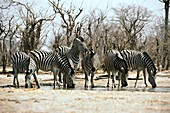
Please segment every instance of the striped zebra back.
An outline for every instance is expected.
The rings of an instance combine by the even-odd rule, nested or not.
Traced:
[[[145,63],[142,59],[142,52],[131,50],[122,50],[120,53],[123,58],[126,62],[128,66],[129,71],[130,70],[139,69],[144,69],[145,67]]]
[[[53,53],[54,52],[49,52],[36,50],[32,50],[31,52],[30,50],[29,57],[30,55],[32,59],[36,62],[37,68],[42,69],[42,65],[43,67],[42,63],[43,59],[44,59],[48,56],[52,55]]]
[[[22,52],[16,52],[18,53],[14,53],[11,57],[11,63],[13,64],[13,68],[15,68],[19,71],[23,71],[22,72],[29,69],[29,62],[30,58],[26,53]]]
[[[16,52],[18,53],[14,53],[11,57],[11,61],[13,65],[13,67],[17,69],[18,71],[22,71],[22,72],[26,70],[32,73],[30,73],[30,74],[35,72],[37,68],[35,61],[30,57],[30,56],[23,52]]]

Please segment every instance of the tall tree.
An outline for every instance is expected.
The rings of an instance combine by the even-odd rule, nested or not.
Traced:
[[[170,46],[169,48],[170,41],[170,37],[168,36],[169,32],[168,29],[169,15],[169,8],[170,0],[158,0],[163,3],[164,3],[165,13],[165,30],[164,34],[165,32],[164,36],[164,40],[163,43],[164,41],[163,48],[163,57],[162,64],[162,68],[167,70],[169,68],[170,64]]]

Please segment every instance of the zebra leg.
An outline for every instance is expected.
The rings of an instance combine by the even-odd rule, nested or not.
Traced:
[[[63,74],[63,88],[66,88],[66,76],[67,75]]]
[[[62,83],[61,74],[60,70],[58,74],[59,80],[59,82]]]
[[[16,75],[14,70],[14,72],[13,83],[13,84],[16,88],[16,82],[15,84]]]
[[[54,85],[53,89],[57,88],[56,87],[56,82],[57,80],[57,84],[60,88],[59,82],[58,84],[57,78],[58,70],[57,69],[53,69],[54,81]]]
[[[112,74],[112,89],[113,87],[116,88],[114,77],[115,73],[113,71]]]
[[[40,88],[40,85],[37,79],[36,74],[37,76],[36,71],[33,75],[34,78],[36,83],[37,87]]]
[[[110,71],[107,71],[108,75],[108,78],[107,87],[109,87],[109,83],[110,75]]]
[[[88,86],[88,75],[85,71],[85,83],[84,87],[87,88]]]
[[[13,85],[18,88],[19,88],[18,73],[18,71],[14,70],[14,76]],[[16,85],[15,81],[16,79],[17,83]]]
[[[122,75],[119,71],[118,74],[118,89],[120,86],[120,80],[122,83]]]
[[[140,71],[137,69],[137,73],[136,80],[134,87],[136,88],[137,82],[139,78]]]
[[[144,78],[144,82],[147,88],[147,86],[148,86],[146,82],[146,73],[144,68],[143,73]]]
[[[94,81],[93,83],[94,72],[92,72],[91,75],[91,87],[94,88]]]

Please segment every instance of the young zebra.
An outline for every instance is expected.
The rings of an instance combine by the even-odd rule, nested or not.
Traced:
[[[54,76],[54,90],[56,86],[56,80],[57,82],[57,83],[60,87],[60,84],[58,83],[56,75],[57,75],[59,71],[63,73],[64,74],[63,79],[63,85],[65,89],[65,87],[69,88],[73,88],[75,87],[73,74],[74,74],[74,70],[73,70],[69,61],[66,55],[65,54],[61,54],[56,52],[51,53],[53,54],[47,55],[44,59],[43,57],[45,53],[46,52],[36,50],[37,54],[35,55],[36,54],[32,55],[36,57],[35,59],[42,59],[40,60],[36,60],[37,65],[39,66],[38,68],[44,71],[52,71]],[[33,54],[32,52],[31,54]]]
[[[105,55],[104,61],[105,69],[106,70],[108,74],[108,78],[107,87],[109,87],[109,83],[110,73],[111,70],[112,74],[112,88],[113,86],[116,87],[115,83],[114,78],[117,73],[120,75],[118,75],[119,77],[119,81],[118,88],[120,85],[120,79],[121,81],[122,87],[126,87],[128,85],[127,82],[128,70],[127,65],[124,59],[122,59],[119,57],[118,56],[118,51],[108,51]]]
[[[32,87],[31,80],[30,82],[31,78],[31,76],[32,74],[34,78],[36,83],[37,87],[40,88],[40,86],[37,79],[36,74],[37,76],[36,72],[36,68],[37,69],[35,61],[28,55],[26,53],[22,52],[16,52],[18,53],[14,53],[11,57],[11,62],[13,65],[13,70],[14,74],[13,85],[17,87],[19,87],[18,74],[21,71],[26,71],[25,80],[25,86],[26,88],[31,87]],[[17,81],[17,85],[16,86],[15,80]]]
[[[148,80],[154,89],[156,86],[155,78],[156,72],[156,68],[152,60],[149,55],[145,52],[141,52],[132,50],[124,50],[120,52],[121,56],[123,57],[126,62],[128,66],[129,71],[130,70],[135,70],[136,68],[137,72],[137,75],[135,85],[134,87],[136,87],[138,78],[139,78],[140,71],[143,70],[144,82],[147,87],[146,78],[145,68],[147,68],[147,71],[149,75],[149,76]]]
[[[89,87],[89,79],[91,82],[91,87],[94,87],[93,79],[95,70],[95,67],[93,65],[93,57],[95,54],[95,52],[91,49],[86,52],[85,53],[83,56],[82,62],[81,65],[82,63],[82,68],[85,74],[85,83],[84,87],[86,88]],[[92,78],[89,78],[90,77]]]

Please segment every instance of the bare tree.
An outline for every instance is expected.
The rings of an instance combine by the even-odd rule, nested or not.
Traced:
[[[151,22],[152,17],[151,12],[147,10],[147,9],[140,6],[130,5],[126,6],[122,6],[119,8],[112,8],[114,12],[115,16],[115,18],[113,20],[114,23],[117,27],[118,28],[116,32],[121,33],[119,32],[124,32],[125,34],[124,38],[127,38],[125,39],[124,40],[124,48],[128,43],[128,48],[131,49],[137,49],[137,38],[140,37],[142,31],[147,24]]]
[[[3,69],[2,72],[5,73],[6,71],[6,67],[9,59],[8,58],[8,51],[6,50],[9,50],[9,56],[11,55],[12,41],[13,37],[15,34],[18,28],[18,26],[16,26],[16,27],[12,25],[12,22],[14,18],[14,16],[5,18],[4,15],[1,19],[0,26],[0,38],[1,36],[0,41],[1,39],[0,46],[0,51],[2,56],[1,57],[2,65]],[[2,13],[1,15],[3,15]],[[9,48],[8,46],[9,44]]]
[[[76,14],[75,12],[75,8],[76,9],[74,5],[73,7],[72,3],[69,8],[69,9],[64,10],[63,5],[64,7],[64,4],[60,4],[60,0],[57,0],[57,4],[54,0],[53,2],[49,0],[48,0],[49,2],[52,6],[55,13],[60,15],[60,16],[62,20],[62,22],[61,27],[65,29],[66,29],[67,47],[68,45],[69,47],[71,43],[70,41],[70,37],[72,36],[74,29],[76,25],[76,19],[79,17],[83,10],[82,8],[79,8],[79,10]]]
[[[27,52],[34,49],[38,49],[37,48],[40,42],[40,37],[42,29],[43,23],[47,22],[48,21],[52,21],[55,17],[56,16],[51,17],[51,16],[43,18],[40,17],[35,14],[37,13],[34,13],[33,9],[28,4],[24,4],[20,2],[13,1],[13,4],[19,5],[24,7],[25,9],[21,8],[19,11],[20,16],[23,22],[25,27],[22,29],[21,27],[21,34],[22,38],[21,39],[21,43],[20,50]],[[25,11],[26,9],[26,14],[25,15]]]

